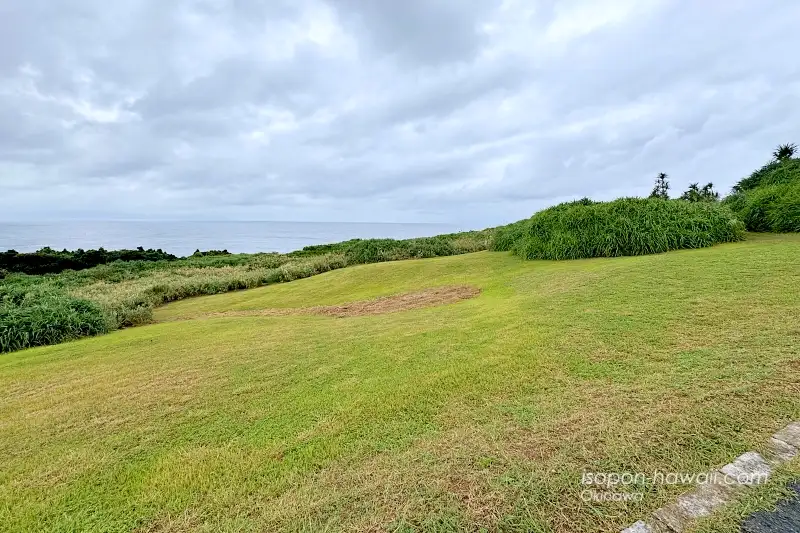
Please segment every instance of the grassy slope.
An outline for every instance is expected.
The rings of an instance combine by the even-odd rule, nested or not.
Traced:
[[[562,262],[523,261],[499,252],[352,267],[288,284],[177,302],[156,312],[161,320],[221,310],[332,304],[451,283],[470,283],[484,289],[479,298],[447,306],[380,316],[339,319],[315,316],[231,318],[169,322],[115,332],[106,336],[8,354],[0,358],[0,530],[185,531],[329,530],[408,527],[446,531],[478,525],[509,530],[602,532],[621,528],[674,497],[685,488],[658,486],[640,503],[585,504],[579,497],[581,471],[703,471],[764,443],[768,435],[790,420],[800,418],[800,330],[800,235],[752,236],[746,242],[661,255]]]

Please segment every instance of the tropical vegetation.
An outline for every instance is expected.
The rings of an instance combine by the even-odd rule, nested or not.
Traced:
[[[762,232],[800,232],[800,159],[794,157],[797,148],[792,144],[778,146],[773,155],[773,160],[740,181],[733,188],[733,193],[723,201],[746,226],[749,231]]]
[[[643,255],[680,249],[705,247],[720,243],[737,241],[744,239],[744,226],[727,208],[716,203],[697,203],[653,197],[645,199],[637,198],[625,198],[610,202],[594,202],[587,200],[566,203],[538,212],[527,221],[499,229],[494,250],[509,250],[526,259],[548,259],[552,260]]]

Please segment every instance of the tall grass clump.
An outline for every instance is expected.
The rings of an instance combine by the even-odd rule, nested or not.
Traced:
[[[735,193],[725,199],[724,203],[737,214],[744,223],[749,231],[760,232],[800,232],[800,179],[796,182],[762,186],[745,192]]]
[[[494,236],[489,249],[496,251],[507,251],[512,250],[516,242],[523,239],[529,220],[526,219],[496,228]]]
[[[485,250],[489,248],[493,235],[493,229],[478,231],[473,231],[439,235],[431,237],[416,238],[399,240],[393,239],[354,239],[334,244],[314,245],[305,247],[301,250],[287,254],[292,257],[304,257],[332,253],[343,254],[348,265],[400,260],[437,257],[455,255]]]
[[[87,336],[96,335],[107,331],[107,326],[102,312],[98,305],[89,301],[55,293],[46,293],[34,294],[19,294],[17,300],[12,296],[5,298],[0,307],[0,353],[13,351],[29,347],[54,344]]]
[[[110,329],[140,325],[151,321],[153,308],[169,302],[196,296],[217,294],[299,279],[347,266],[342,254],[327,254],[322,256],[285,261],[274,258],[262,257],[250,264],[229,265],[225,264],[216,267],[183,265],[179,268],[157,269],[139,277],[110,280],[103,276],[93,282],[67,289],[71,296],[97,302]]]
[[[641,255],[659,253],[677,249],[705,247],[724,242],[738,241],[744,239],[744,226],[727,208],[712,202],[690,202],[657,198],[625,198],[609,202],[593,202],[586,200],[561,204],[539,212],[529,219],[508,230],[499,232],[494,244],[495,250],[509,250],[526,259],[544,259],[553,260]]]
[[[738,183],[733,188],[734,192],[723,201],[745,224],[748,231],[763,232],[800,232],[800,159],[785,157],[771,162]]]

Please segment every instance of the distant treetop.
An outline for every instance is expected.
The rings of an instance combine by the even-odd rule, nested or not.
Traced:
[[[793,143],[788,143],[786,144],[782,144],[777,147],[773,153],[774,159],[778,161],[783,161],[792,158],[796,152],[797,146]]]
[[[667,174],[662,172],[658,174],[656,178],[654,187],[650,195],[651,198],[659,198],[668,199],[669,197],[668,191],[670,187]]]

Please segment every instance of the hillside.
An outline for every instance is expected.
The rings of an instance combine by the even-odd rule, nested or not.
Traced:
[[[450,257],[355,266],[284,284],[180,301],[155,310],[156,324],[112,332],[103,336],[5,354],[0,360],[0,531],[455,531],[467,529],[599,532],[618,530],[674,498],[684,487],[664,485],[649,487],[642,502],[583,502],[580,482],[582,471],[700,472],[762,445],[769,434],[800,415],[800,270],[800,235],[751,235],[746,241],[656,255],[562,262],[524,261],[506,253],[482,252]],[[298,314],[297,307],[354,308],[349,303],[443,287],[473,287],[481,292],[453,302],[379,314]]]
[[[800,232],[800,159],[789,157],[773,160],[737,183],[733,189],[733,193],[724,200],[723,204],[730,208],[745,225],[747,230],[757,232]]]

